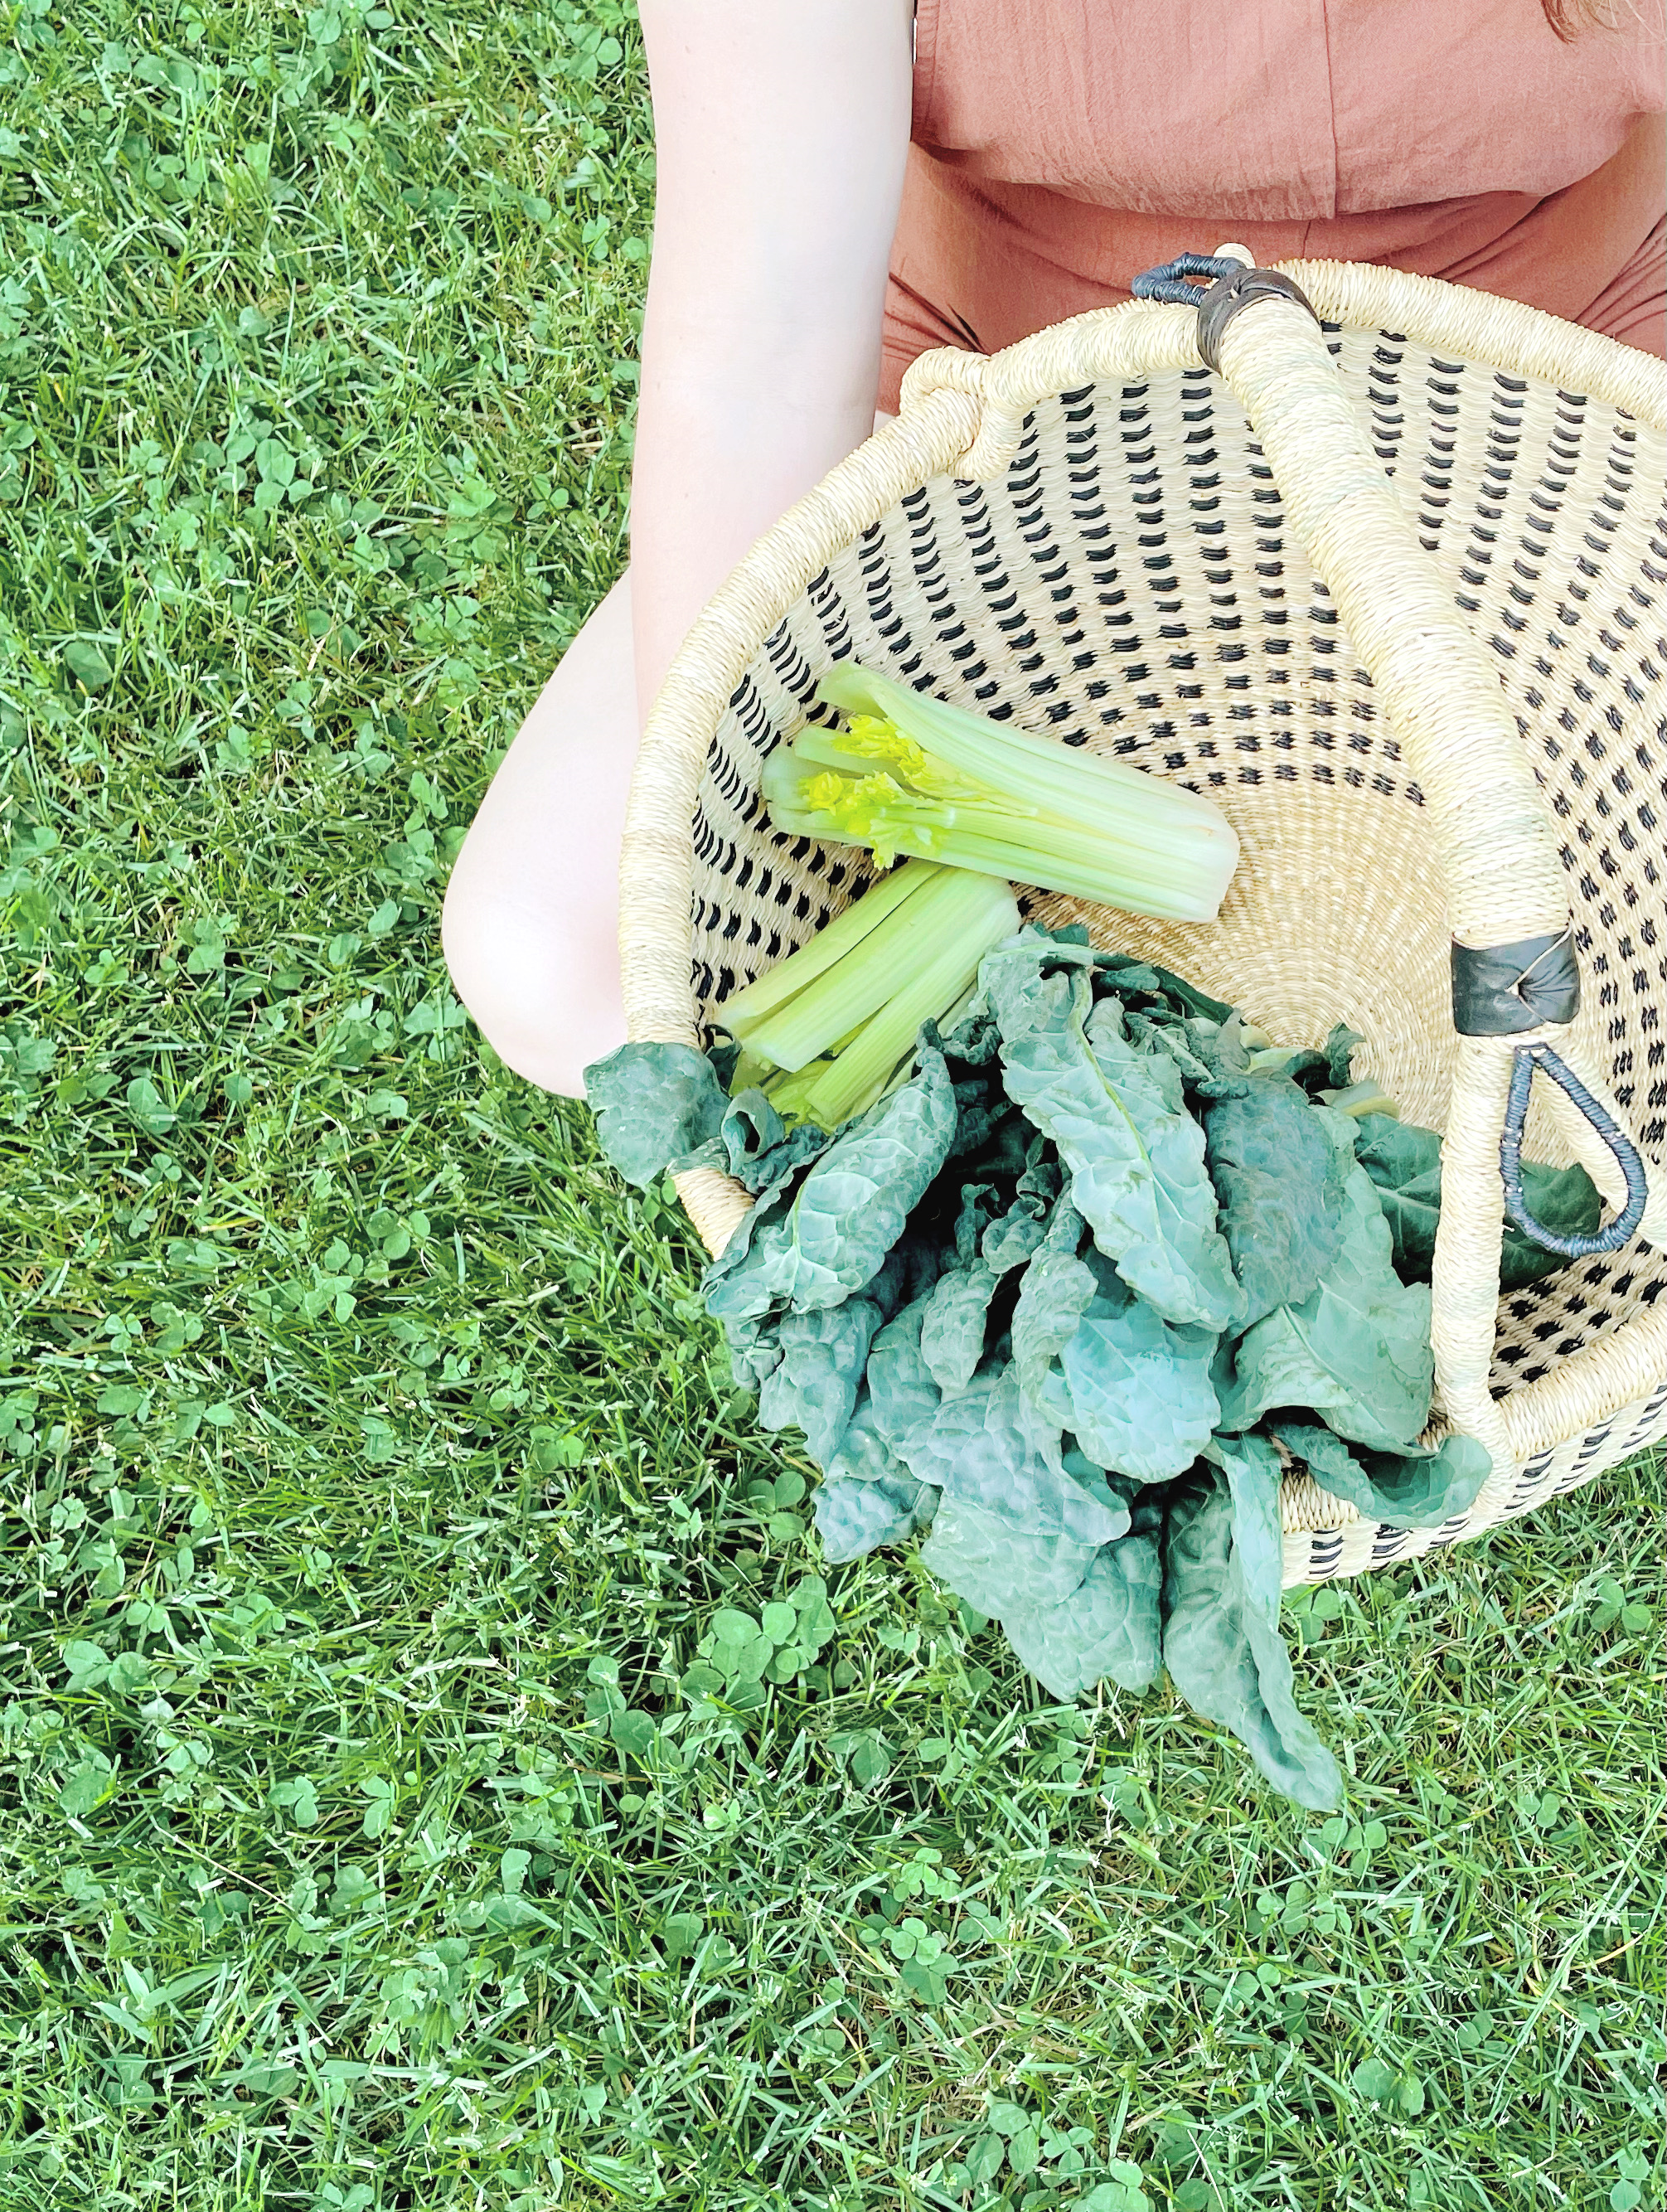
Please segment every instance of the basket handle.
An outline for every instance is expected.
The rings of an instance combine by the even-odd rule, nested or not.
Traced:
[[[1432,1338],[1440,1395],[1449,1417],[1492,1451],[1502,1496],[1525,1442],[1488,1388],[1498,1304],[1500,1237],[1506,1204],[1528,1235],[1553,1243],[1520,1206],[1520,1135],[1536,1066],[1552,1075],[1589,1127],[1581,1156],[1604,1155],[1599,1186],[1614,1197],[1618,1164],[1626,1197],[1620,1215],[1582,1250],[1613,1251],[1639,1231],[1667,1238],[1667,1176],[1645,1164],[1590,1053],[1567,1040],[1580,997],[1565,874],[1515,720],[1482,647],[1463,622],[1361,429],[1310,301],[1282,272],[1256,269],[1243,247],[1224,246],[1209,257],[1187,255],[1136,279],[1136,295],[1197,307],[1198,351],[1233,389],[1255,430],[1293,531],[1325,586],[1376,689],[1428,804],[1452,933],[1452,1019],[1459,1040],[1433,1277]],[[1660,1376],[1666,1317],[1644,1315],[1568,1358],[1555,1378],[1570,1397],[1651,1387]]]
[[[1197,346],[1244,405],[1282,498],[1288,525],[1326,585],[1426,798],[1446,891],[1452,935],[1461,951],[1486,952],[1565,937],[1570,915],[1565,876],[1527,757],[1499,682],[1417,538],[1384,468],[1367,444],[1307,297],[1282,272],[1251,267],[1242,248],[1224,247],[1210,257],[1186,256],[1135,280],[1136,296],[1185,297],[1198,310]],[[1565,963],[1566,995],[1512,1025],[1518,1030],[1570,1021],[1576,1008],[1573,959]],[[1191,270],[1215,278],[1203,290],[1185,282]]]

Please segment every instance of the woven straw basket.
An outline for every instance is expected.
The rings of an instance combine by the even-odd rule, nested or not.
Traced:
[[[1210,341],[1220,373],[1204,366],[1195,307],[1143,299],[1060,324],[991,357],[941,349],[912,366],[900,414],[795,507],[746,556],[688,636],[650,717],[632,792],[622,864],[621,946],[630,1036],[701,1044],[725,995],[809,939],[871,874],[867,854],[773,833],[758,794],[763,758],[803,721],[818,677],[847,656],[970,708],[1120,757],[1209,793],[1240,835],[1243,862],[1215,924],[1172,926],[1033,893],[1026,909],[1042,921],[1085,920],[1096,943],[1155,958],[1239,1006],[1282,1044],[1316,1045],[1339,1019],[1364,1035],[1355,1072],[1378,1077],[1409,1120],[1445,1131],[1444,1200],[1433,1280],[1438,1418],[1488,1447],[1494,1471],[1470,1512],[1438,1529],[1376,1528],[1301,1477],[1282,1496],[1287,1584],[1353,1573],[1476,1534],[1581,1484],[1667,1431],[1667,367],[1536,311],[1423,278],[1347,264],[1290,263],[1282,269],[1306,297],[1253,296]],[[1501,1133],[1531,1081],[1525,1156],[1587,1165],[1625,1242],[1500,1298]],[[749,1201],[725,1176],[697,1171],[679,1189],[709,1249],[719,1250]]]

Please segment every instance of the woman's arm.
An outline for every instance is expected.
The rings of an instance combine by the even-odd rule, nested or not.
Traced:
[[[640,0],[655,112],[658,179],[654,244],[646,305],[631,512],[632,603],[638,702],[645,716],[685,630],[749,545],[870,432],[875,404],[888,259],[900,200],[911,120],[911,0]]]

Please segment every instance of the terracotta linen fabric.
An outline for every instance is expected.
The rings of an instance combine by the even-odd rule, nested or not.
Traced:
[[[888,284],[880,405],[895,411],[902,369],[923,350],[946,343],[991,353],[1057,319],[1127,298],[1136,274],[1176,254],[1236,240],[1264,264],[1297,257],[1378,263],[1509,296],[1658,355],[1667,352],[1667,131],[1663,0],[1618,0],[1616,28],[1590,27],[1566,45],[1549,30],[1538,0],[918,0],[912,146]]]

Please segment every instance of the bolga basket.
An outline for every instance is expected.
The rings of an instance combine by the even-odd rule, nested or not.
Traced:
[[[803,720],[819,675],[847,655],[975,710],[1114,754],[1210,793],[1240,835],[1243,863],[1215,924],[1179,927],[1032,895],[1040,920],[1086,920],[1096,943],[1155,957],[1237,1005],[1282,1043],[1313,1045],[1340,1019],[1364,1035],[1355,1072],[1378,1077],[1409,1119],[1444,1129],[1444,1201],[1432,1284],[1438,1418],[1486,1445],[1494,1470],[1470,1512],[1438,1529],[1374,1528],[1301,1476],[1283,1492],[1287,1584],[1353,1573],[1476,1534],[1580,1484],[1667,1432],[1667,366],[1540,313],[1429,279],[1349,264],[1297,263],[1248,276],[1242,248],[1156,271],[1155,297],[1072,319],[990,357],[940,349],[911,367],[900,412],[758,542],[690,631],[650,716],[632,791],[621,867],[621,960],[630,1036],[702,1043],[726,994],[808,939],[870,877],[867,854],[773,833],[758,795],[761,761]],[[1518,1140],[1527,1158],[1583,1162],[1609,1202],[1599,1237],[1549,1281],[1501,1300],[1497,1271],[1506,1178]],[[749,1201],[728,1178],[704,1170],[681,1178],[681,1195],[709,1249],[718,1251]],[[1203,310],[1182,276],[1215,276]]]

